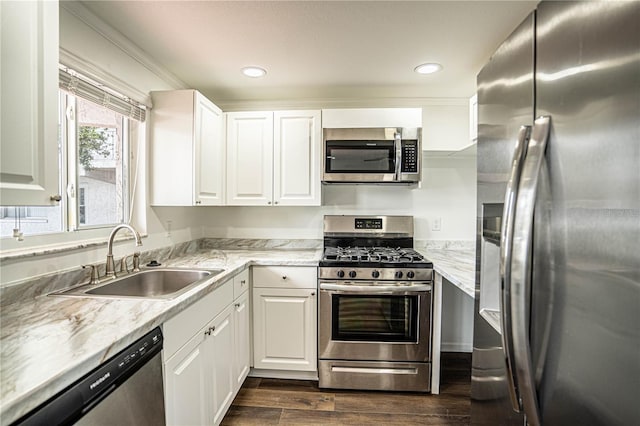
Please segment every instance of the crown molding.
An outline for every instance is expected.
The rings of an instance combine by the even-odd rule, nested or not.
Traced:
[[[170,86],[175,89],[184,89],[189,88],[187,84],[174,75],[134,43],[121,33],[109,25],[91,11],[79,1],[66,1],[60,3],[61,7],[80,20],[121,50],[127,55],[164,81]]]
[[[377,98],[325,99],[302,99],[260,100],[224,100],[216,99],[215,103],[225,112],[236,111],[302,109],[347,108],[400,108],[434,106],[468,106],[469,102],[469,98],[448,98],[409,97],[405,98]]]

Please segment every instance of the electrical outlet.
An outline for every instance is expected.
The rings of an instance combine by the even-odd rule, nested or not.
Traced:
[[[435,231],[440,231],[441,229],[441,218],[434,218],[432,224],[432,230]]]

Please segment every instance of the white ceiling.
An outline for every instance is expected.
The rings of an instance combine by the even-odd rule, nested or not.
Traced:
[[[136,1],[85,1],[84,5],[128,38],[191,88],[198,89],[216,102],[322,99],[330,100],[469,97],[475,92],[475,76],[498,45],[536,5],[537,1],[191,1]],[[440,73],[429,75],[418,75],[412,70],[422,62],[440,62],[444,68]],[[267,76],[260,79],[250,79],[241,75],[240,68],[255,64],[268,70]]]

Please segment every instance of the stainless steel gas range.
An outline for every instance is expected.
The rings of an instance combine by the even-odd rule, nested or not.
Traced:
[[[324,255],[319,264],[319,387],[325,388],[418,391],[430,391],[431,365],[432,306],[433,265],[413,249],[413,216],[324,216]]]

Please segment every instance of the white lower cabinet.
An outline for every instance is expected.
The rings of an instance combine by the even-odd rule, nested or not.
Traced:
[[[209,423],[207,388],[207,366],[210,356],[206,353],[208,347],[204,343],[204,333],[200,333],[192,338],[185,346],[168,361],[164,363],[165,395],[165,406],[167,425],[174,425],[187,424],[194,425],[204,425]]]
[[[163,351],[166,419],[168,425],[216,425],[220,424],[249,371],[250,341],[248,294],[248,270],[245,270],[188,308],[166,322],[163,327],[165,342]],[[242,293],[234,297],[234,289],[241,289]]]
[[[211,358],[211,370],[212,394],[211,401],[213,405],[211,410],[212,418],[207,424],[219,424],[222,420],[227,410],[231,405],[236,389],[233,371],[234,358],[234,311],[233,306],[229,306],[224,312],[216,317],[207,331],[211,333],[209,341]]]
[[[234,303],[234,327],[235,345],[234,368],[233,372],[236,387],[240,388],[250,370],[251,347],[250,330],[250,319],[249,292],[245,291],[242,295],[237,298]]]
[[[253,267],[253,306],[254,368],[259,369],[298,371],[317,371],[317,325],[316,268],[304,267]]]

